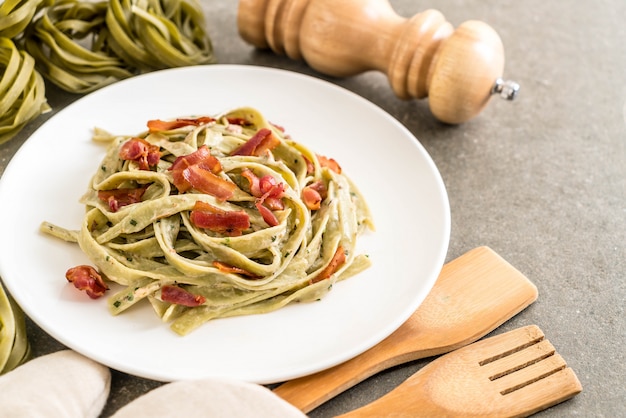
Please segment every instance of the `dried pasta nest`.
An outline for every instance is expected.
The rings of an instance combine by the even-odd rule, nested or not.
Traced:
[[[26,333],[25,320],[23,312],[11,297],[5,293],[0,283],[0,375],[9,372],[27,360],[31,355],[30,346]]]
[[[42,76],[36,71],[34,59],[27,53],[18,49],[13,41],[8,38],[0,37],[0,144],[9,140],[29,122],[41,114],[50,110],[45,97],[45,86]]]
[[[205,27],[206,21],[198,0],[18,0],[0,0],[0,77],[0,143],[7,141],[17,134],[25,124],[49,108],[45,99],[43,77],[69,93],[87,93],[137,74],[159,69],[215,63],[212,44]]]
[[[15,38],[22,34],[22,33],[40,8],[54,4],[54,0],[7,0],[0,4],[0,37]]]
[[[108,7],[107,2],[94,2],[62,1],[46,9],[43,13],[28,29],[25,39],[25,48],[37,61],[37,67],[45,77],[64,90],[75,93],[87,93],[112,83],[132,76],[135,72],[109,48],[109,34],[106,28],[105,19]]]
[[[77,93],[86,93],[141,72],[167,68],[214,63],[212,45],[205,28],[203,13],[195,0],[112,0],[96,2],[63,0],[50,7],[28,28],[25,42],[26,48],[36,59],[38,67],[45,77],[66,91]]]
[[[110,0],[106,18],[107,27],[111,36],[111,48],[128,63],[142,70],[150,70],[213,63],[214,59],[211,41],[207,34],[204,23],[205,19],[201,9],[195,0]]]

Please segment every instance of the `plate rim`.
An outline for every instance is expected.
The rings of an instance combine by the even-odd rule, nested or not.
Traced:
[[[395,323],[391,324],[385,332],[376,338],[376,342],[367,344],[352,352],[347,352],[342,356],[327,364],[321,369],[303,369],[296,373],[258,380],[259,383],[273,383],[312,373],[333,366],[357,355],[379,342],[402,325],[423,301],[432,288],[444,263],[450,242],[451,220],[449,198],[441,175],[430,155],[421,143],[406,127],[390,114],[374,103],[352,91],[331,82],[305,74],[283,69],[251,65],[231,64],[213,64],[208,66],[187,67],[162,70],[133,77],[129,79],[123,80],[81,97],[58,111],[33,132],[12,156],[0,178],[0,196],[4,194],[5,184],[5,179],[12,176],[12,170],[22,158],[22,154],[28,151],[31,138],[36,137],[50,123],[64,117],[68,113],[81,106],[95,95],[101,95],[105,92],[112,89],[121,89],[128,83],[136,83],[138,79],[158,78],[165,73],[181,73],[200,71],[229,71],[260,72],[292,77],[306,83],[312,83],[334,90],[340,94],[351,96],[361,104],[369,107],[392,123],[406,135],[411,138],[425,160],[435,177],[443,204],[445,212],[441,214],[443,218],[443,242],[438,254],[438,258],[432,265],[433,272],[425,279],[427,290],[421,299],[416,301],[415,306],[406,308],[404,314],[397,317]],[[117,364],[113,364],[100,356],[88,352],[88,356],[121,371],[130,374],[155,380],[165,381],[173,380],[158,374],[143,373],[130,370]],[[45,332],[61,343],[72,348],[77,345],[69,342],[56,332],[51,332],[47,324],[42,324],[40,318],[33,318],[27,306],[24,312]],[[12,280],[1,279],[5,286],[11,294],[20,292],[14,292]],[[0,255],[0,276],[3,276],[4,266]],[[17,296],[16,300],[22,306],[21,296]]]

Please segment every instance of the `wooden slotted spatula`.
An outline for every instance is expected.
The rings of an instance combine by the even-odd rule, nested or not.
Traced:
[[[345,418],[386,417],[432,417],[436,416],[483,417],[525,417],[569,399],[582,391],[580,381],[537,326],[531,325],[489,338],[447,354],[431,362],[386,395],[367,405],[339,417]]]
[[[351,387],[382,370],[407,362],[448,352],[476,341],[521,311],[537,299],[537,288],[521,273],[488,247],[479,247],[444,265],[435,285],[418,310],[399,328],[383,341],[355,358],[329,369],[286,382],[274,389],[274,393],[306,413]]]

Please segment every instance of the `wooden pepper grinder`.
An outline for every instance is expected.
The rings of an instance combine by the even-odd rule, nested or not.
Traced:
[[[501,39],[493,29],[483,22],[472,20],[464,22],[455,30],[439,11],[427,10],[407,19],[396,14],[387,0],[240,0],[238,11],[238,31],[243,40],[258,48],[269,48],[278,54],[286,55],[295,60],[304,60],[309,66],[322,73],[337,77],[351,76],[371,69],[385,72],[396,95],[403,99],[428,97],[430,109],[436,118],[450,124],[462,123],[477,115],[485,106],[494,92],[511,101],[518,93],[519,84],[501,79],[504,66],[504,53]]]

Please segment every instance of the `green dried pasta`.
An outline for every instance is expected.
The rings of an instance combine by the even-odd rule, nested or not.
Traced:
[[[4,0],[0,6],[0,37],[15,38],[21,35],[40,8],[53,4],[55,0]]]
[[[166,68],[215,63],[211,41],[205,29],[205,18],[197,2],[193,0],[163,1],[154,0],[110,0],[106,16],[107,27],[110,32],[111,47],[125,62],[143,71]]]
[[[107,11],[107,2],[80,2],[79,1],[61,1],[46,10],[28,29],[25,44],[27,51],[35,58],[38,68],[45,77],[64,90],[75,93],[87,93],[120,80],[130,77],[136,73],[109,48],[109,39],[105,23],[105,18]]]
[[[18,49],[12,40],[0,37],[0,67],[2,74],[0,81],[0,144],[10,140],[30,121],[41,114],[50,110],[45,97],[45,86],[42,76],[36,71],[34,59],[27,53]]]

